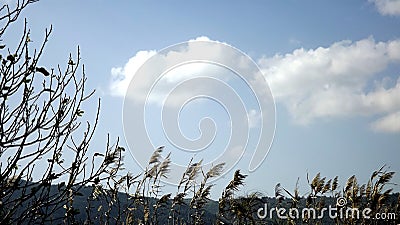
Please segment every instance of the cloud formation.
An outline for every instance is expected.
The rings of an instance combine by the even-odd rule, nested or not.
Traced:
[[[381,118],[373,123],[372,124],[372,128],[376,131],[391,132],[395,133],[400,132],[400,111],[398,111]]]
[[[368,0],[371,2],[376,6],[380,14],[384,15],[399,16],[400,14],[400,0]]]
[[[213,150],[213,154],[207,164],[215,164],[222,161],[226,162],[226,168],[232,168],[242,158],[243,152],[248,151],[252,152],[248,167],[249,171],[254,171],[262,162],[268,153],[274,136],[275,126],[275,105],[269,88],[264,76],[257,65],[246,55],[227,44],[216,41],[210,41],[205,36],[166,48],[156,53],[143,51],[131,58],[125,66],[111,69],[113,81],[109,89],[116,95],[124,96],[123,119],[125,137],[138,162],[145,162],[147,157],[143,149],[154,149],[154,143],[161,140],[182,151],[182,154],[192,155],[193,151]],[[197,124],[198,129],[187,129],[185,134],[183,130],[187,123],[181,125],[180,121],[189,121],[193,124]],[[196,131],[196,139],[188,138],[186,133]],[[239,149],[241,154],[235,153],[236,158],[229,159],[234,149]],[[182,170],[186,169],[186,165],[174,164]],[[149,132],[161,134],[153,136]],[[141,142],[139,148],[137,140]]]
[[[348,40],[336,42],[327,47],[319,47],[315,49],[297,49],[290,53],[283,55],[278,54],[272,57],[261,57],[257,61],[268,82],[276,101],[286,106],[295,121],[300,124],[307,124],[322,118],[330,118],[360,116],[373,116],[378,119],[369,125],[373,130],[381,132],[400,132],[399,114],[400,110],[400,74],[387,74],[382,78],[389,65],[400,65],[400,39],[383,42],[377,42],[371,37],[354,42]],[[110,89],[112,94],[118,96],[124,96],[130,82],[137,69],[149,58],[154,55],[156,51],[140,51],[122,67],[116,67],[111,69],[112,79]],[[150,97],[149,102],[162,102],[164,96],[178,83],[188,78],[187,74],[194,74],[189,71],[185,72],[184,69],[199,71],[203,70],[197,64],[197,68],[183,67],[175,73],[166,74],[158,83],[157,91]],[[258,120],[258,114],[250,111],[249,115],[251,128]],[[175,94],[178,103],[181,98],[187,98],[185,92]],[[210,40],[206,37],[200,37],[193,40]],[[227,76],[218,75],[220,79],[225,80]]]
[[[110,93],[115,96],[119,96],[121,97],[125,96],[125,94],[128,88],[129,84],[137,70],[142,66],[144,62],[152,56],[156,54],[156,51],[153,50],[149,51],[140,51],[136,53],[136,55],[129,59],[127,63],[122,67],[113,67],[111,70],[111,76]]]
[[[126,92],[133,77],[141,66],[150,58],[158,53],[152,49],[148,51],[144,50],[136,53],[136,55],[129,59],[127,63],[122,67],[113,67],[111,70],[111,78],[110,91],[112,95],[123,97],[127,96],[138,100],[139,101],[147,101],[151,103],[163,104],[164,99],[163,96],[167,96],[170,91],[175,88],[175,86],[181,82],[207,70],[206,66],[201,64],[190,64],[182,65],[171,70],[162,75],[161,79],[158,79],[159,74],[148,71],[149,75],[145,80],[141,80],[139,85],[142,87],[143,91],[134,95],[127,95]],[[208,37],[201,36],[197,38],[189,40],[188,48],[186,50],[170,52],[168,55],[162,56],[157,56],[160,65],[174,65],[176,61],[194,52],[199,51],[198,49],[193,49],[190,43],[194,41],[210,41]],[[175,94],[175,101],[171,101],[168,103],[182,102],[178,99],[187,99],[190,94],[179,90]],[[153,90],[150,96],[145,95],[146,87],[149,83],[154,85]],[[225,57],[221,55],[216,56],[217,57]],[[219,75],[220,79],[224,76]]]
[[[347,41],[337,42],[326,48],[322,47],[308,50],[302,49],[297,49],[287,55],[276,55],[270,58],[262,57],[258,62],[269,83],[273,94],[277,102],[283,103],[293,116],[296,122],[306,124],[318,118],[337,117],[364,115],[368,116],[377,115],[383,117],[374,122],[372,126],[375,130],[392,132],[400,130],[399,122],[395,123],[395,119],[399,116],[395,113],[400,111],[400,77],[390,76],[380,79],[381,72],[386,70],[389,64],[400,64],[400,40],[396,40],[384,42],[376,42],[372,37],[355,42]]]

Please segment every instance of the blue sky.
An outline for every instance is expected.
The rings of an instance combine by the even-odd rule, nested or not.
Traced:
[[[112,138],[121,137],[121,145],[126,146],[123,127],[123,112],[124,90],[138,65],[157,51],[174,44],[195,39],[200,37],[229,44],[249,55],[259,66],[269,84],[276,103],[276,128],[274,142],[267,157],[261,166],[254,172],[247,171],[249,159],[245,158],[236,166],[249,174],[243,192],[258,191],[271,196],[277,182],[292,190],[298,177],[304,193],[307,189],[306,173],[313,177],[318,171],[329,178],[339,175],[342,182],[355,173],[361,183],[366,182],[371,172],[385,164],[395,171],[400,172],[400,64],[400,1],[379,0],[331,1],[253,1],[249,3],[242,1],[197,2],[173,1],[117,1],[58,1],[42,0],[27,8],[22,16],[27,18],[34,44],[39,44],[44,35],[44,30],[52,23],[54,30],[41,63],[47,67],[53,67],[67,60],[70,52],[75,53],[79,44],[88,79],[88,89],[97,89],[96,96],[102,99],[101,118],[92,147],[93,151],[104,151],[107,132]],[[215,117],[218,124],[229,118],[218,105],[211,104],[204,107],[193,102],[192,108],[182,117],[183,131],[189,138],[198,136],[197,122],[204,116]],[[233,169],[217,182],[212,197],[216,198],[233,173]],[[5,36],[11,42],[17,38],[22,29],[19,22]],[[131,157],[127,156],[126,161],[133,173],[140,170]],[[178,161],[182,159],[172,145],[166,144],[166,152],[171,151]],[[216,149],[223,145],[227,133],[222,132],[222,141],[213,143]],[[95,104],[87,104],[86,114],[94,113]],[[163,144],[163,136],[154,130],[153,137]],[[394,182],[400,183],[399,175],[395,175]]]

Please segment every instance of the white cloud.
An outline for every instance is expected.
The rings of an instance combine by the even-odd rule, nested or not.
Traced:
[[[295,120],[301,124],[307,124],[319,118],[327,118],[357,116],[379,116],[378,120],[371,124],[372,129],[379,131],[396,132],[396,128],[388,128],[388,124],[395,119],[396,112],[400,111],[400,78],[390,77],[380,78],[383,72],[391,64],[400,64],[400,40],[395,40],[384,42],[377,42],[371,37],[354,42],[346,40],[334,43],[328,47],[319,47],[315,49],[297,49],[290,53],[283,55],[276,55],[272,57],[262,57],[257,61],[269,84],[276,101],[285,105]],[[213,72],[198,64],[182,66],[166,74],[158,82],[148,101],[162,104],[165,96],[181,82],[194,77],[200,73],[208,74]],[[141,51],[129,60],[125,66],[112,68],[112,81],[110,86],[111,94],[123,97],[136,71],[149,58],[154,55],[156,51]],[[189,41],[187,48],[179,51],[171,52],[161,58],[163,64],[174,64],[174,60],[179,59],[190,53],[197,52],[208,52],[204,49],[192,49],[190,42],[196,40],[211,40],[206,37],[199,37]],[[180,91],[175,89],[174,98],[167,103],[174,105],[174,101],[179,105],[183,100],[190,98],[191,94],[187,90],[195,92],[197,87],[193,86]],[[249,111],[248,116],[250,128],[254,126],[260,119],[255,111]],[[148,96],[138,90],[133,97],[141,101]],[[146,86],[148,82],[154,83],[155,77],[147,77],[139,82]],[[231,56],[224,55],[213,49],[216,58],[230,59]],[[222,92],[214,87],[209,86],[210,94]],[[225,82],[229,78],[218,73],[217,78]],[[250,81],[256,88],[258,81]]]
[[[376,121],[371,124],[373,130],[374,129],[375,131],[384,132],[390,132],[394,133],[396,132],[400,132],[400,111],[393,113],[386,116]]]
[[[209,40],[211,39],[206,36],[200,36],[198,37],[194,38],[196,39],[190,39],[189,42],[196,41],[211,41]]]
[[[326,48],[322,47],[308,50],[302,49],[296,49],[292,53],[284,55],[276,55],[270,58],[263,57],[258,61],[268,81],[275,99],[286,106],[297,122],[305,124],[317,118],[362,115],[381,115],[385,116],[400,110],[400,78],[395,85],[387,85],[389,77],[379,81],[377,75],[386,69],[390,63],[400,63],[400,40],[384,42],[375,42],[371,37],[356,42],[346,41],[337,42]],[[373,82],[375,87],[370,87]]]
[[[396,16],[400,15],[400,0],[370,0],[370,2],[373,2],[377,8],[380,14],[381,13],[383,15],[389,15]]]
[[[156,51],[152,50],[153,51],[140,51],[136,53],[136,55],[129,59],[127,63],[126,63],[124,67],[115,67],[111,69],[111,78],[110,91],[112,95],[117,96],[125,96],[125,94],[128,88],[129,84],[137,70],[142,66],[144,62],[152,56],[156,54]]]
[[[203,90],[212,96],[223,94],[221,89],[215,88],[215,85],[206,85],[206,83],[211,82],[212,79],[205,81],[207,77],[226,83],[232,78],[232,74],[229,74],[229,70],[221,66],[203,62],[190,63],[194,54],[199,58],[205,58],[209,61],[225,61],[238,62],[235,64],[245,67],[242,57],[234,54],[238,53],[225,53],[220,45],[209,44],[200,46],[192,43],[195,41],[210,41],[209,37],[201,36],[194,39],[189,40],[186,45],[178,45],[168,49],[168,52],[162,52],[158,54],[154,51],[141,51],[131,58],[128,61],[124,66],[111,68],[111,82],[109,88],[111,94],[115,96],[126,97],[142,102],[155,103],[161,105],[165,104],[166,97],[173,96],[173,98],[169,98],[166,106],[180,106],[183,100],[186,100],[193,96],[193,92]],[[154,56],[152,68],[146,68],[146,75],[135,81],[135,92],[127,95],[128,88],[139,68],[149,59]],[[191,79],[201,77],[205,78],[201,81],[207,82],[201,85],[197,82],[191,86],[186,85],[185,88],[180,88],[179,85]],[[163,70],[164,74],[159,74],[157,67],[168,68],[171,70]],[[180,64],[181,60],[188,63]],[[148,89],[151,85],[151,89],[150,93]],[[217,44],[222,42],[214,41]]]
[[[127,62],[124,66],[112,68],[112,80],[110,87],[111,94],[125,97],[123,113],[124,119],[124,131],[128,141],[131,137],[142,142],[139,148],[135,141],[135,149],[149,149],[154,142],[147,131],[153,131],[162,135],[157,137],[158,141],[163,140],[182,150],[193,149],[211,148],[212,143],[222,143],[226,147],[220,146],[214,149],[222,150],[221,154],[216,154],[215,162],[222,160],[227,163],[227,168],[234,166],[246,149],[250,149],[254,155],[249,164],[249,169],[253,170],[258,167],[267,153],[274,134],[275,122],[275,108],[273,100],[263,75],[253,61],[239,51],[224,43],[211,41],[206,37],[199,38],[163,49],[156,54],[152,51],[143,51],[138,53]],[[193,116],[199,111],[207,113],[207,117],[202,118],[199,128],[201,133],[200,139],[190,140],[180,131],[179,118],[183,109],[193,109]],[[222,123],[229,122],[229,129],[220,129],[216,136],[217,128],[209,121],[214,118]],[[250,132],[250,127],[258,125],[259,129],[255,129]],[[228,141],[218,139],[229,136]],[[215,105],[224,111],[214,110]],[[140,158],[144,157],[146,153],[141,153]],[[261,120],[261,111],[264,120]],[[129,125],[135,122],[135,126]],[[192,116],[190,120],[196,119]]]
[[[201,72],[205,67],[200,64],[189,64],[178,67],[171,71],[163,75],[161,79],[157,81],[158,74],[150,72],[148,73],[154,76],[148,75],[146,79],[140,81],[140,86],[145,87],[149,83],[153,83],[157,85],[149,99],[150,102],[157,102],[161,104],[162,102],[161,96],[165,96],[171,89],[175,85],[180,82],[193,76],[197,73]],[[148,51],[140,51],[136,53],[136,55],[129,59],[127,63],[122,67],[113,67],[111,70],[111,81],[109,89],[112,95],[122,97],[126,96],[127,89],[135,74],[142,65],[150,58],[156,54],[156,51],[152,50]],[[173,65],[183,57],[197,51],[203,51],[198,49],[194,49],[190,47],[190,42],[197,41],[210,41],[209,37],[201,36],[194,39],[189,40],[189,45],[187,49],[183,49],[180,51],[172,51],[167,54],[169,55],[162,56],[158,55],[159,60],[159,64],[166,65]],[[143,101],[147,96],[144,91],[139,93],[134,96],[128,96],[135,98],[140,101]],[[186,99],[185,93],[182,93],[181,97]],[[223,56],[215,56],[219,58]]]

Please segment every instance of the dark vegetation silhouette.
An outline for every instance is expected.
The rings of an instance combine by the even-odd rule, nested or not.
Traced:
[[[23,30],[16,47],[8,46],[7,41],[0,40],[0,224],[399,224],[399,213],[400,197],[387,188],[394,174],[383,167],[373,173],[367,184],[359,185],[355,176],[350,177],[344,187],[340,189],[337,177],[329,180],[318,173],[309,183],[311,192],[301,197],[297,185],[293,193],[278,184],[275,188],[275,196],[271,198],[265,197],[260,193],[250,193],[245,196],[237,195],[247,176],[237,170],[217,201],[210,200],[210,191],[213,185],[210,180],[222,174],[224,163],[215,165],[208,171],[202,170],[202,161],[196,162],[190,161],[180,181],[175,194],[163,192],[161,179],[168,177],[170,165],[170,155],[162,157],[163,147],[157,148],[152,155],[144,172],[136,174],[126,172],[123,167],[123,156],[125,149],[118,145],[118,139],[112,145],[108,137],[104,152],[87,153],[99,118],[100,100],[92,122],[84,121],[84,106],[94,92],[86,92],[85,87],[86,79],[84,65],[81,65],[79,47],[75,57],[71,54],[66,62],[53,68],[40,64],[40,58],[44,53],[44,48],[49,39],[53,27],[47,29],[41,46],[37,49],[32,49],[29,26],[25,19]],[[346,207],[370,207],[373,215],[384,212],[394,213],[397,218],[378,221],[362,219],[336,219],[332,220],[315,218],[281,219],[277,217],[262,219],[257,216],[257,211],[267,203],[272,207],[314,207],[317,211],[329,204],[336,204],[337,197],[345,197],[348,201]],[[28,5],[37,1],[21,0],[10,6],[6,4],[0,8],[0,39]]]

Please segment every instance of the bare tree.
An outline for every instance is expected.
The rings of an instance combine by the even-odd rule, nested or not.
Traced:
[[[46,29],[44,39],[39,49],[32,49],[31,44],[30,30],[25,19],[24,28],[18,43],[15,47],[8,46],[6,41],[0,40],[0,219],[0,223],[27,224],[53,222],[75,223],[75,215],[80,213],[73,205],[75,197],[80,195],[79,190],[89,184],[97,185],[103,180],[108,180],[116,175],[122,166],[121,162],[122,148],[117,145],[111,146],[107,143],[106,154],[96,153],[89,159],[88,148],[99,118],[100,99],[93,123],[83,123],[83,105],[95,91],[85,93],[85,87],[86,79],[84,67],[80,62],[80,53],[78,48],[76,59],[71,54],[63,67],[59,65],[55,68],[47,68],[40,64],[40,59],[44,52],[44,48],[53,28]],[[12,7],[6,4],[0,8],[0,39],[4,36],[5,32],[27,6],[36,1],[28,0],[18,1]],[[62,214],[55,214],[61,210]]]

